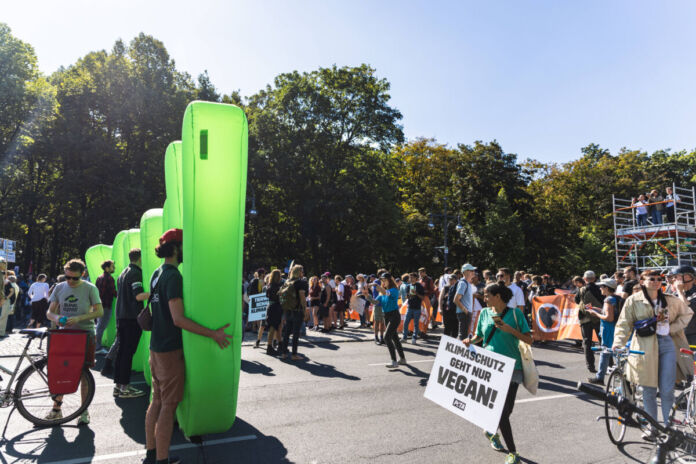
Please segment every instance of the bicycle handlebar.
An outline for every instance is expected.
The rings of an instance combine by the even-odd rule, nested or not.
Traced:
[[[610,348],[606,347],[592,347],[591,350],[596,352],[599,351],[615,353],[625,353],[643,355],[646,353],[644,351],[625,349],[614,350]]]

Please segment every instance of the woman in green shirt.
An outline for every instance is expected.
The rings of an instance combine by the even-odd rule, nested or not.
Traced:
[[[523,314],[519,308],[508,308],[508,302],[512,299],[513,293],[503,282],[489,284],[485,289],[485,301],[488,306],[481,311],[477,324],[475,337],[463,340],[463,344],[468,345],[482,341],[485,349],[507,356],[516,360],[515,367],[501,416],[499,427],[509,452],[505,463],[516,464],[521,461],[515,446],[511,426],[509,419],[513,409],[519,384],[523,382],[523,375],[519,345],[519,340],[531,345],[532,341],[531,331]],[[493,448],[499,451],[503,450],[498,433],[494,434],[484,431]]]

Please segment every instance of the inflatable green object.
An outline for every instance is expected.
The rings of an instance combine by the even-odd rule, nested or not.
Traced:
[[[183,222],[183,208],[182,153],[182,141],[175,141],[168,145],[165,155],[165,178],[166,198],[164,206],[164,230],[168,230],[172,228],[182,228]]]
[[[206,327],[214,329],[230,324],[226,332],[234,335],[230,346],[222,350],[212,339],[183,331],[183,346],[186,363],[186,381],[184,395],[177,412],[179,425],[186,436],[225,432],[232,426],[235,420],[239,378],[242,334],[241,293],[247,163],[248,124],[244,112],[236,106],[206,102],[193,102],[186,108],[182,131],[183,157],[184,303],[186,316]],[[220,289],[225,289],[224,297],[220,297]]]
[[[112,246],[101,244],[90,247],[85,254],[85,261],[89,274],[92,283],[96,283],[97,278],[103,273],[101,266],[103,262],[112,258]]]
[[[159,238],[163,232],[163,209],[150,209],[143,214],[140,223],[140,237],[142,260],[143,285],[146,292],[150,292],[150,279],[154,271],[162,264],[163,260],[157,257],[155,253],[155,248],[159,243]],[[151,385],[151,374],[149,364],[149,346],[151,333],[143,330],[140,344],[145,346],[139,357],[134,357],[133,366],[138,362],[142,363],[142,368],[147,385]]]
[[[113,276],[116,281],[125,266],[123,252],[124,242],[129,231],[120,231],[114,239],[111,258],[114,262],[114,272]],[[115,311],[116,299],[113,300],[112,307],[112,316],[102,337],[102,346],[111,346],[115,340],[116,332],[116,316]]]

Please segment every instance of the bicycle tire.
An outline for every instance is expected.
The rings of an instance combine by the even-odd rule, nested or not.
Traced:
[[[609,438],[613,444],[618,445],[622,442],[625,436],[626,428],[626,420],[620,416],[618,410],[605,401],[605,422]],[[620,395],[625,396],[631,392],[624,392],[623,384],[624,380],[619,370],[614,370],[609,376],[606,387],[606,394],[614,396]]]
[[[47,364],[47,359],[43,358],[26,368],[19,376],[15,386],[14,395],[14,404],[21,415],[30,422],[39,427],[49,427],[64,424],[77,418],[89,407],[94,397],[96,387],[94,378],[88,367],[82,368],[81,381],[86,381],[88,390],[86,400],[82,401],[79,387],[76,393],[69,395],[62,395],[65,402],[65,396],[78,396],[80,405],[73,412],[59,419],[47,420],[42,414],[38,415],[32,413],[25,403],[32,399],[40,399],[47,407],[41,406],[42,410],[51,409],[53,402],[52,396],[48,390],[47,377],[45,371]],[[24,387],[30,380],[41,386],[40,390],[33,387]]]

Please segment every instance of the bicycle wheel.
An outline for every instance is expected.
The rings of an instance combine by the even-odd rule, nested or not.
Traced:
[[[43,427],[59,425],[75,419],[85,411],[93,399],[95,391],[95,381],[88,367],[83,368],[81,376],[81,385],[74,393],[62,395],[62,418],[54,419],[45,418],[52,410],[55,396],[50,393],[48,385],[47,360],[44,358],[35,363],[35,366],[28,366],[20,375],[17,381],[14,393],[14,401],[18,411],[25,418],[37,426]],[[86,390],[85,400],[83,401],[81,391],[82,385],[86,385]]]
[[[612,443],[617,445],[621,443],[625,435],[626,429],[626,420],[620,416],[616,408],[605,401],[605,421],[609,437]],[[613,396],[625,396],[627,392],[623,392],[623,379],[619,370],[614,370],[609,377],[606,388],[606,394]]]

